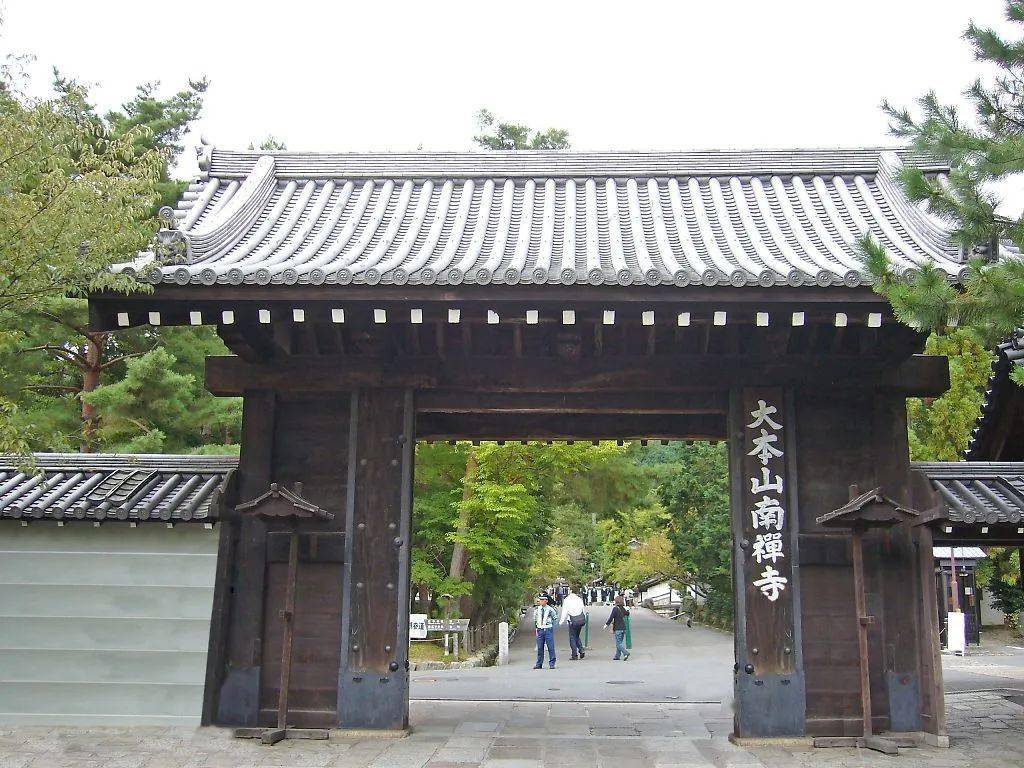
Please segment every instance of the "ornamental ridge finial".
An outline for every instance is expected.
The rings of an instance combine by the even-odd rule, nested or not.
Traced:
[[[200,178],[208,180],[212,154],[214,147],[205,135],[200,135],[200,144],[195,147],[197,157],[197,161],[200,172]]]
[[[157,213],[161,226],[154,236],[152,250],[157,261],[164,266],[180,265],[188,262],[190,253],[190,245],[187,235],[177,228],[174,209],[168,206],[162,206]]]

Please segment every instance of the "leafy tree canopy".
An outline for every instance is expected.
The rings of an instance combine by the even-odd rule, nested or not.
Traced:
[[[571,147],[568,131],[563,129],[550,128],[544,131],[535,131],[523,124],[499,120],[493,113],[486,109],[480,109],[476,116],[480,133],[473,138],[474,142],[481,147],[490,150],[565,150]]]
[[[911,459],[919,461],[955,461],[961,458],[966,448],[983,400],[984,387],[991,369],[992,355],[974,334],[959,329],[947,335],[932,334],[926,344],[925,353],[946,356],[949,361],[951,387],[941,396],[934,399],[911,399],[907,402]]]
[[[75,78],[55,72],[50,99],[28,98],[22,57],[0,66],[0,188],[10,192],[0,196],[0,243],[5,257],[0,268],[0,363],[6,374],[0,382],[0,451],[53,450],[209,450],[212,445],[237,443],[239,401],[214,398],[201,387],[203,356],[225,352],[223,345],[210,328],[133,328],[112,333],[91,330],[85,294],[93,290],[150,290],[106,269],[110,264],[131,259],[153,236],[157,206],[175,201],[185,183],[170,178],[169,165],[182,150],[182,136],[201,111],[207,81],[190,80],[185,88],[162,97],[157,83],[143,83],[119,109],[102,111],[92,104],[88,88]],[[183,387],[177,394],[188,400],[176,417],[155,407],[141,411],[129,399],[143,396],[129,384],[144,373],[143,362],[129,372],[129,364],[145,357],[150,366],[158,357],[164,368],[147,373]],[[90,395],[104,384],[112,387],[94,398]]]
[[[1024,220],[1019,216],[1009,216],[1000,211],[1000,199],[995,188],[1001,183],[1015,183],[1024,166],[1024,40],[1004,37],[997,30],[970,23],[964,35],[984,69],[993,72],[992,77],[978,77],[963,93],[973,113],[966,119],[955,106],[943,103],[932,90],[921,98],[915,111],[883,102],[893,135],[910,140],[913,146],[948,160],[951,168],[947,185],[916,168],[905,167],[899,177],[910,199],[927,203],[930,211],[952,225],[954,238],[972,258],[963,286],[951,286],[940,271],[929,264],[909,275],[897,272],[884,248],[870,237],[862,241],[865,264],[876,280],[876,290],[890,301],[899,319],[913,327],[943,333],[953,327],[970,328],[988,348],[1024,324],[1024,262],[1018,259],[994,260],[1000,240],[1008,240],[1018,248],[1024,247]],[[1006,2],[1005,16],[1013,25],[1024,25],[1024,2]],[[1019,367],[1014,372],[1015,381],[1024,382],[1024,374]]]
[[[139,147],[148,129],[136,125],[120,136],[101,124],[78,121],[68,114],[70,95],[37,102],[7,92],[0,92],[0,190],[0,249],[4,256],[0,270],[0,311],[24,311],[38,306],[51,297],[91,290],[138,288],[126,278],[104,270],[107,265],[143,247],[153,232],[149,220],[164,160],[158,151]]]

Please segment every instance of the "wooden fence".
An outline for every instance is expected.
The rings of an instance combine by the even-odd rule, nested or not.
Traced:
[[[498,641],[498,626],[500,622],[496,621],[492,621],[487,623],[475,626],[471,626],[464,634],[465,651],[466,655],[471,655],[491,644],[496,644]]]

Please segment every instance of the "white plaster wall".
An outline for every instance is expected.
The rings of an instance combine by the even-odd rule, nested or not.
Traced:
[[[0,724],[197,724],[200,719],[217,547],[217,533],[198,524],[178,525],[171,530],[159,523],[130,528],[127,523],[105,523],[99,528],[88,522],[69,521],[63,528],[51,522],[34,522],[25,528],[17,521],[0,521]]]
[[[644,591],[644,599],[654,600],[655,604],[664,603],[677,603],[681,602],[683,595],[680,591],[672,588],[668,582],[662,582],[651,587]]]
[[[981,601],[981,615],[982,627],[995,625],[1002,626],[1004,625],[1005,614],[992,606],[990,593],[983,589]]]

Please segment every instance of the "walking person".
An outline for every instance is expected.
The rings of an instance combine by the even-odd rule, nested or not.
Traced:
[[[580,638],[580,634],[587,621],[585,610],[584,600],[569,587],[566,595],[563,600],[561,614],[559,623],[567,623],[571,655],[569,659],[574,660],[585,658],[585,650]]]
[[[626,631],[626,619],[629,615],[629,611],[624,605],[624,600],[621,594],[614,597],[614,604],[608,619],[605,624],[605,627],[610,627],[614,634],[616,649],[613,660],[628,660],[630,653],[625,647],[624,642]]]
[[[534,611],[534,619],[536,631],[536,641],[537,655],[534,669],[541,669],[543,665],[544,648],[547,647],[549,659],[549,668],[554,669],[556,664],[556,655],[554,641],[554,628],[558,620],[557,613],[553,607],[549,605],[549,597],[546,593],[542,592],[537,596]]]

